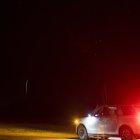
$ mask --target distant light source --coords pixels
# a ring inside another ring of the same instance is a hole
[[[79,120],[77,119],[73,122],[77,125],[79,122]]]

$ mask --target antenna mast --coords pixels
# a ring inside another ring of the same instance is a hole
[[[26,96],[28,93],[28,80],[26,80]]]
[[[105,101],[104,99],[106,106],[107,104],[107,89],[105,85],[104,86],[104,95]]]

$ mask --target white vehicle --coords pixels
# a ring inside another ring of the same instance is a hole
[[[76,132],[81,140],[85,140],[91,137],[101,137],[101,138],[105,137],[114,136],[118,136],[122,138],[122,140],[131,140],[134,138],[140,138],[140,106],[112,106],[104,105],[106,106],[102,106],[95,108],[95,109],[92,113],[86,117],[80,119],[75,122],[76,124]]]

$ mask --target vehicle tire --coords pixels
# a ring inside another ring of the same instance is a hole
[[[78,128],[78,129],[77,133],[79,138],[82,140],[87,140],[88,138],[88,136],[86,128],[82,125],[81,124]]]
[[[120,136],[122,140],[133,140],[134,136],[133,132],[132,131],[129,127],[124,127],[120,129]]]

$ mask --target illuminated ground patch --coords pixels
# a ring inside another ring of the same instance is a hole
[[[3,136],[21,136],[25,137],[23,136],[32,137],[41,137],[56,138],[77,138],[76,134],[68,132],[66,132],[64,131],[63,133],[62,128],[60,133],[58,129],[58,133],[57,131],[47,130],[42,130],[30,128],[18,127],[10,125],[4,125],[4,124],[0,126],[0,135]]]

